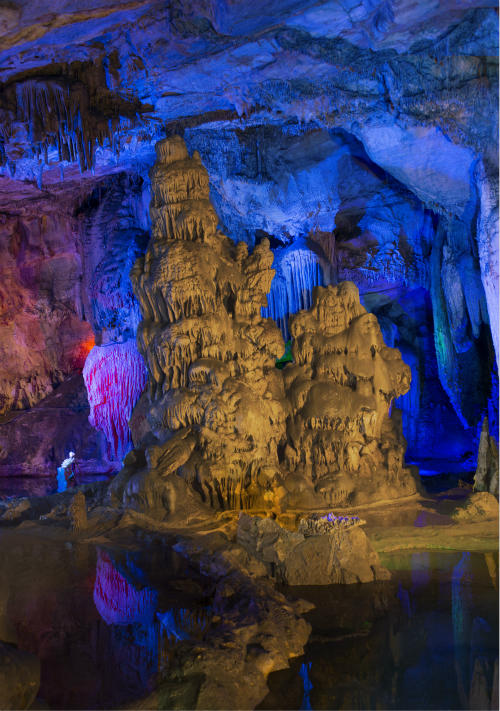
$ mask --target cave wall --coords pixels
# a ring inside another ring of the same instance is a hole
[[[14,1],[0,7],[0,201],[0,314],[0,411],[33,407],[67,378],[80,371],[94,338],[98,348],[132,348],[140,315],[127,275],[136,257],[144,253],[149,237],[149,170],[154,162],[154,143],[166,135],[183,134],[190,152],[198,150],[210,177],[210,196],[225,234],[253,246],[265,237],[270,240],[276,273],[264,315],[273,316],[288,339],[287,316],[311,303],[312,287],[351,278],[359,287],[363,303],[378,316],[387,343],[401,349],[413,372],[412,390],[400,400],[410,452],[438,455],[441,450],[463,457],[477,446],[477,428],[485,412],[497,424],[498,304],[498,74],[497,7],[489,1],[427,3],[364,1],[340,6],[331,2],[230,3],[225,0],[157,1],[123,9],[101,0],[98,6],[56,1],[49,18],[44,3]],[[131,388],[117,381],[117,392],[137,393],[139,381]],[[102,431],[112,432],[115,420],[106,420]],[[116,368],[102,377],[119,379]]]
[[[131,444],[127,421],[145,383],[145,367],[134,342],[139,310],[131,289],[129,271],[137,256],[144,249],[148,239],[148,193],[142,177],[121,172],[108,178],[86,183],[77,190],[66,189],[57,195],[33,196],[24,188],[13,208],[4,205],[1,241],[1,336],[2,370],[0,380],[0,401],[4,422],[0,427],[0,472],[5,475],[18,473],[40,475],[52,473],[71,449],[77,452],[81,470],[99,470],[117,466]],[[98,376],[91,364],[100,363]],[[62,411],[65,415],[64,426],[59,418]]]
[[[22,211],[2,215],[0,250],[0,357],[2,365],[0,380],[0,415],[12,409],[22,409],[34,406],[66,378],[82,367],[94,340],[92,328],[84,317],[84,298],[82,258],[76,222],[69,211],[60,210],[52,200],[29,206]]]

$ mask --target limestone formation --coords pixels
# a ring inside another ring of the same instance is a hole
[[[78,491],[72,499],[69,509],[69,515],[72,529],[74,533],[79,533],[87,527],[87,512],[85,495],[82,491]]]
[[[389,417],[392,401],[408,390],[412,371],[402,361],[399,351],[386,347],[376,318],[361,306],[357,288],[351,282],[315,290],[313,307],[290,318],[294,362],[280,371],[274,365],[285,350],[281,333],[273,321],[260,316],[274,274],[268,240],[263,240],[249,255],[246,243],[235,244],[217,229],[217,216],[210,202],[208,176],[196,152],[190,157],[181,137],[171,138],[157,144],[157,162],[152,171],[152,238],[146,254],[136,262],[130,277],[144,317],[138,329],[138,347],[147,365],[149,382],[129,422],[135,446],[146,455],[127,458],[125,469],[113,485],[113,494],[128,505],[173,512],[186,484],[213,508],[234,508],[341,505],[413,494],[417,484],[402,462],[406,445],[397,411]]]
[[[499,506],[496,497],[491,493],[484,491],[472,493],[469,497],[459,504],[451,514],[453,519],[458,522],[472,522],[498,519],[499,513]]]
[[[280,476],[278,445],[284,440],[286,415],[281,374],[275,369],[275,360],[285,351],[281,333],[272,320],[260,316],[274,273],[271,267],[273,256],[265,239],[249,255],[246,243],[235,244],[217,229],[218,218],[209,200],[208,176],[197,153],[190,157],[182,139],[175,137],[157,144],[157,162],[152,170],[152,238],[144,258],[138,259],[130,275],[143,317],[138,332],[138,346],[145,359],[149,375],[149,392],[144,395],[137,408],[142,414],[141,423],[131,422],[135,444],[153,443],[161,446],[156,474],[163,480],[175,471],[200,492],[202,498],[215,507],[247,507],[263,503],[273,496],[273,487]],[[133,499],[135,490],[131,482],[125,495]],[[142,492],[152,481],[139,487]]]
[[[271,574],[275,576],[279,581],[289,585],[327,585],[339,583],[346,584],[388,579],[391,573],[380,564],[379,556],[372,547],[366,535],[359,525],[342,526],[334,524],[326,531],[318,529],[313,533],[300,527],[297,532],[290,532],[270,518],[253,517],[241,513],[238,524],[237,540],[249,553],[267,565]]]
[[[481,492],[489,492],[498,497],[499,489],[499,461],[498,446],[494,438],[490,435],[488,419],[486,416],[483,421],[478,452],[478,459],[476,471],[474,479],[474,491]]]
[[[409,495],[416,492],[416,482],[410,471],[404,467],[405,440],[402,433],[401,421],[397,410],[390,416],[393,400],[410,389],[411,370],[403,362],[399,351],[385,346],[377,319],[360,304],[357,287],[352,282],[344,282],[335,287],[315,287],[313,307],[308,311],[302,311],[289,319],[294,363],[283,370],[286,393],[292,413],[287,422],[288,441],[284,451],[284,463],[291,476],[286,484],[291,496],[290,500],[297,505],[312,499],[311,493],[320,494],[329,506]]]

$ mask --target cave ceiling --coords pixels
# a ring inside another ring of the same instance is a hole
[[[415,193],[430,208],[463,216],[471,200],[469,175],[479,157],[492,172],[496,161],[495,131],[490,102],[496,55],[496,2],[421,2],[374,0],[335,2],[237,2],[209,0],[202,2],[53,2],[3,2],[0,6],[0,118],[1,192],[33,199],[33,186],[58,193],[64,182],[153,164],[153,142],[167,132],[192,127],[245,129],[250,126],[297,124],[316,128],[345,130],[360,140],[371,159]]]

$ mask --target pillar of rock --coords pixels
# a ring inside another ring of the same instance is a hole
[[[291,474],[288,485],[297,503],[309,496],[311,488],[328,505],[359,503],[385,498],[390,499],[416,493],[416,479],[404,465],[405,442],[402,432],[401,419],[397,410],[390,417],[391,405],[395,398],[409,391],[411,377],[411,369],[403,362],[399,350],[385,346],[377,318],[361,305],[357,287],[351,282],[343,282],[335,287],[316,287],[313,293],[313,307],[290,318],[293,362],[283,370],[286,392],[292,413],[288,421],[288,441],[284,453],[284,465]]]
[[[271,319],[263,319],[260,314],[274,275],[271,266],[274,257],[265,239],[249,255],[246,243],[235,244],[217,229],[218,218],[210,202],[208,175],[197,153],[190,157],[182,138],[175,137],[157,143],[157,161],[151,172],[152,194],[151,208],[152,238],[145,256],[137,261],[131,273],[132,282],[143,316],[138,332],[138,346],[145,359],[149,374],[149,390],[138,407],[158,443],[165,442],[160,460],[171,462],[156,474],[161,477],[174,470],[199,491],[205,500],[217,507],[249,507],[271,499],[280,475],[277,446],[286,439],[286,415],[282,377],[275,367],[276,358],[283,354],[284,346],[280,331]]]
[[[273,278],[272,253],[265,239],[249,255],[246,243],[235,244],[217,229],[218,218],[210,202],[208,176],[196,151],[191,158],[182,139],[177,136],[157,143],[157,161],[151,172],[152,196],[151,206],[152,236],[146,255],[136,261],[130,277],[144,318],[138,328],[138,347],[146,362],[150,382],[129,420],[136,451],[127,457],[124,469],[112,486],[113,495],[130,505],[171,514],[183,506],[187,516],[196,494],[213,507],[232,508],[344,505],[413,494],[417,483],[404,464],[405,443],[396,410],[390,418],[391,402],[409,389],[411,372],[398,351],[385,346],[377,319],[360,305],[358,289],[349,281],[334,287],[316,287],[313,307],[290,318],[294,362],[280,371],[274,365],[285,349],[277,324],[260,316]]]

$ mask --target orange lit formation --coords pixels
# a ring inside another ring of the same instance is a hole
[[[259,315],[273,278],[272,253],[265,239],[249,255],[246,243],[234,244],[217,229],[218,218],[210,202],[208,176],[196,152],[191,158],[181,137],[157,143],[157,161],[152,171],[152,240],[144,258],[137,261],[130,277],[144,317],[138,331],[138,344],[149,371],[149,388],[142,396],[130,423],[137,450],[113,485],[115,495],[129,505],[172,512],[180,495],[179,489],[186,486],[214,508],[273,508],[280,511],[291,505],[341,505],[373,499],[403,496],[416,492],[416,480],[403,464],[405,444],[398,418],[388,416],[393,399],[408,391],[411,373],[397,350],[385,347],[377,320],[360,305],[357,288],[351,282],[315,291],[312,310],[300,312],[290,320],[294,361],[281,371],[274,366],[285,347],[276,323]]]

